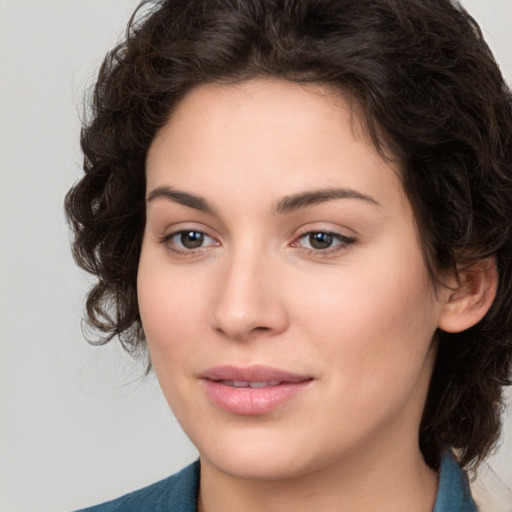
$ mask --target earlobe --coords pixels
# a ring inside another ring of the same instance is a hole
[[[498,273],[494,256],[479,261],[460,271],[459,276],[459,281],[455,287],[446,290],[447,298],[443,304],[438,327],[444,331],[454,333],[463,331],[477,324],[485,315],[491,306],[496,294],[498,282]]]

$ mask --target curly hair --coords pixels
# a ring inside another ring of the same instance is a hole
[[[238,82],[259,76],[277,77],[300,83],[319,83],[350,95],[358,105],[371,140],[384,157],[391,155],[399,161],[404,188],[413,208],[425,262],[435,284],[445,269],[457,269],[493,255],[498,266],[499,284],[494,304],[480,323],[458,335],[438,331],[438,353],[420,429],[420,446],[427,464],[437,469],[443,449],[456,449],[462,467],[475,467],[489,453],[499,436],[503,386],[509,384],[512,361],[512,96],[475,20],[454,0],[164,0],[142,3],[130,21],[124,40],[107,55],[98,74],[89,118],[81,132],[85,176],[66,194],[65,209],[74,234],[74,257],[80,266],[98,278],[89,293],[86,304],[87,321],[97,334],[96,343],[105,343],[117,336],[125,349],[133,354],[146,347],[137,301],[136,276],[145,222],[145,161],[149,146],[182,97],[198,84]]]

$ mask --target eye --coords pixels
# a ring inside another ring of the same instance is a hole
[[[214,245],[218,245],[218,242],[204,232],[196,230],[180,230],[164,237],[162,243],[166,244],[169,249],[174,252],[191,252],[195,250]]]
[[[354,239],[337,233],[329,232],[315,231],[303,234],[294,245],[301,247],[312,252],[326,251],[346,248],[356,241]]]
[[[304,240],[309,246],[309,248],[316,249],[320,250],[327,249],[332,246],[335,241],[334,235],[330,233],[316,232],[318,233],[310,233],[305,236]]]

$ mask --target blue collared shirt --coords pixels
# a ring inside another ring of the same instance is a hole
[[[478,510],[470,492],[467,477],[458,465],[451,453],[447,451],[443,455],[441,466],[438,490],[435,504],[433,512],[475,512]]]
[[[196,512],[199,487],[200,463],[196,461],[176,474],[149,486],[103,504],[83,509],[81,512]],[[433,512],[474,512],[478,510],[471,496],[466,475],[458,465],[450,452],[446,452],[442,458],[438,491]]]

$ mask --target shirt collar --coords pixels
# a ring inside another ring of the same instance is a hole
[[[466,475],[457,463],[453,455],[450,451],[444,451],[441,462],[439,483],[437,495],[433,512],[475,512],[478,510],[470,492],[468,480]]]

